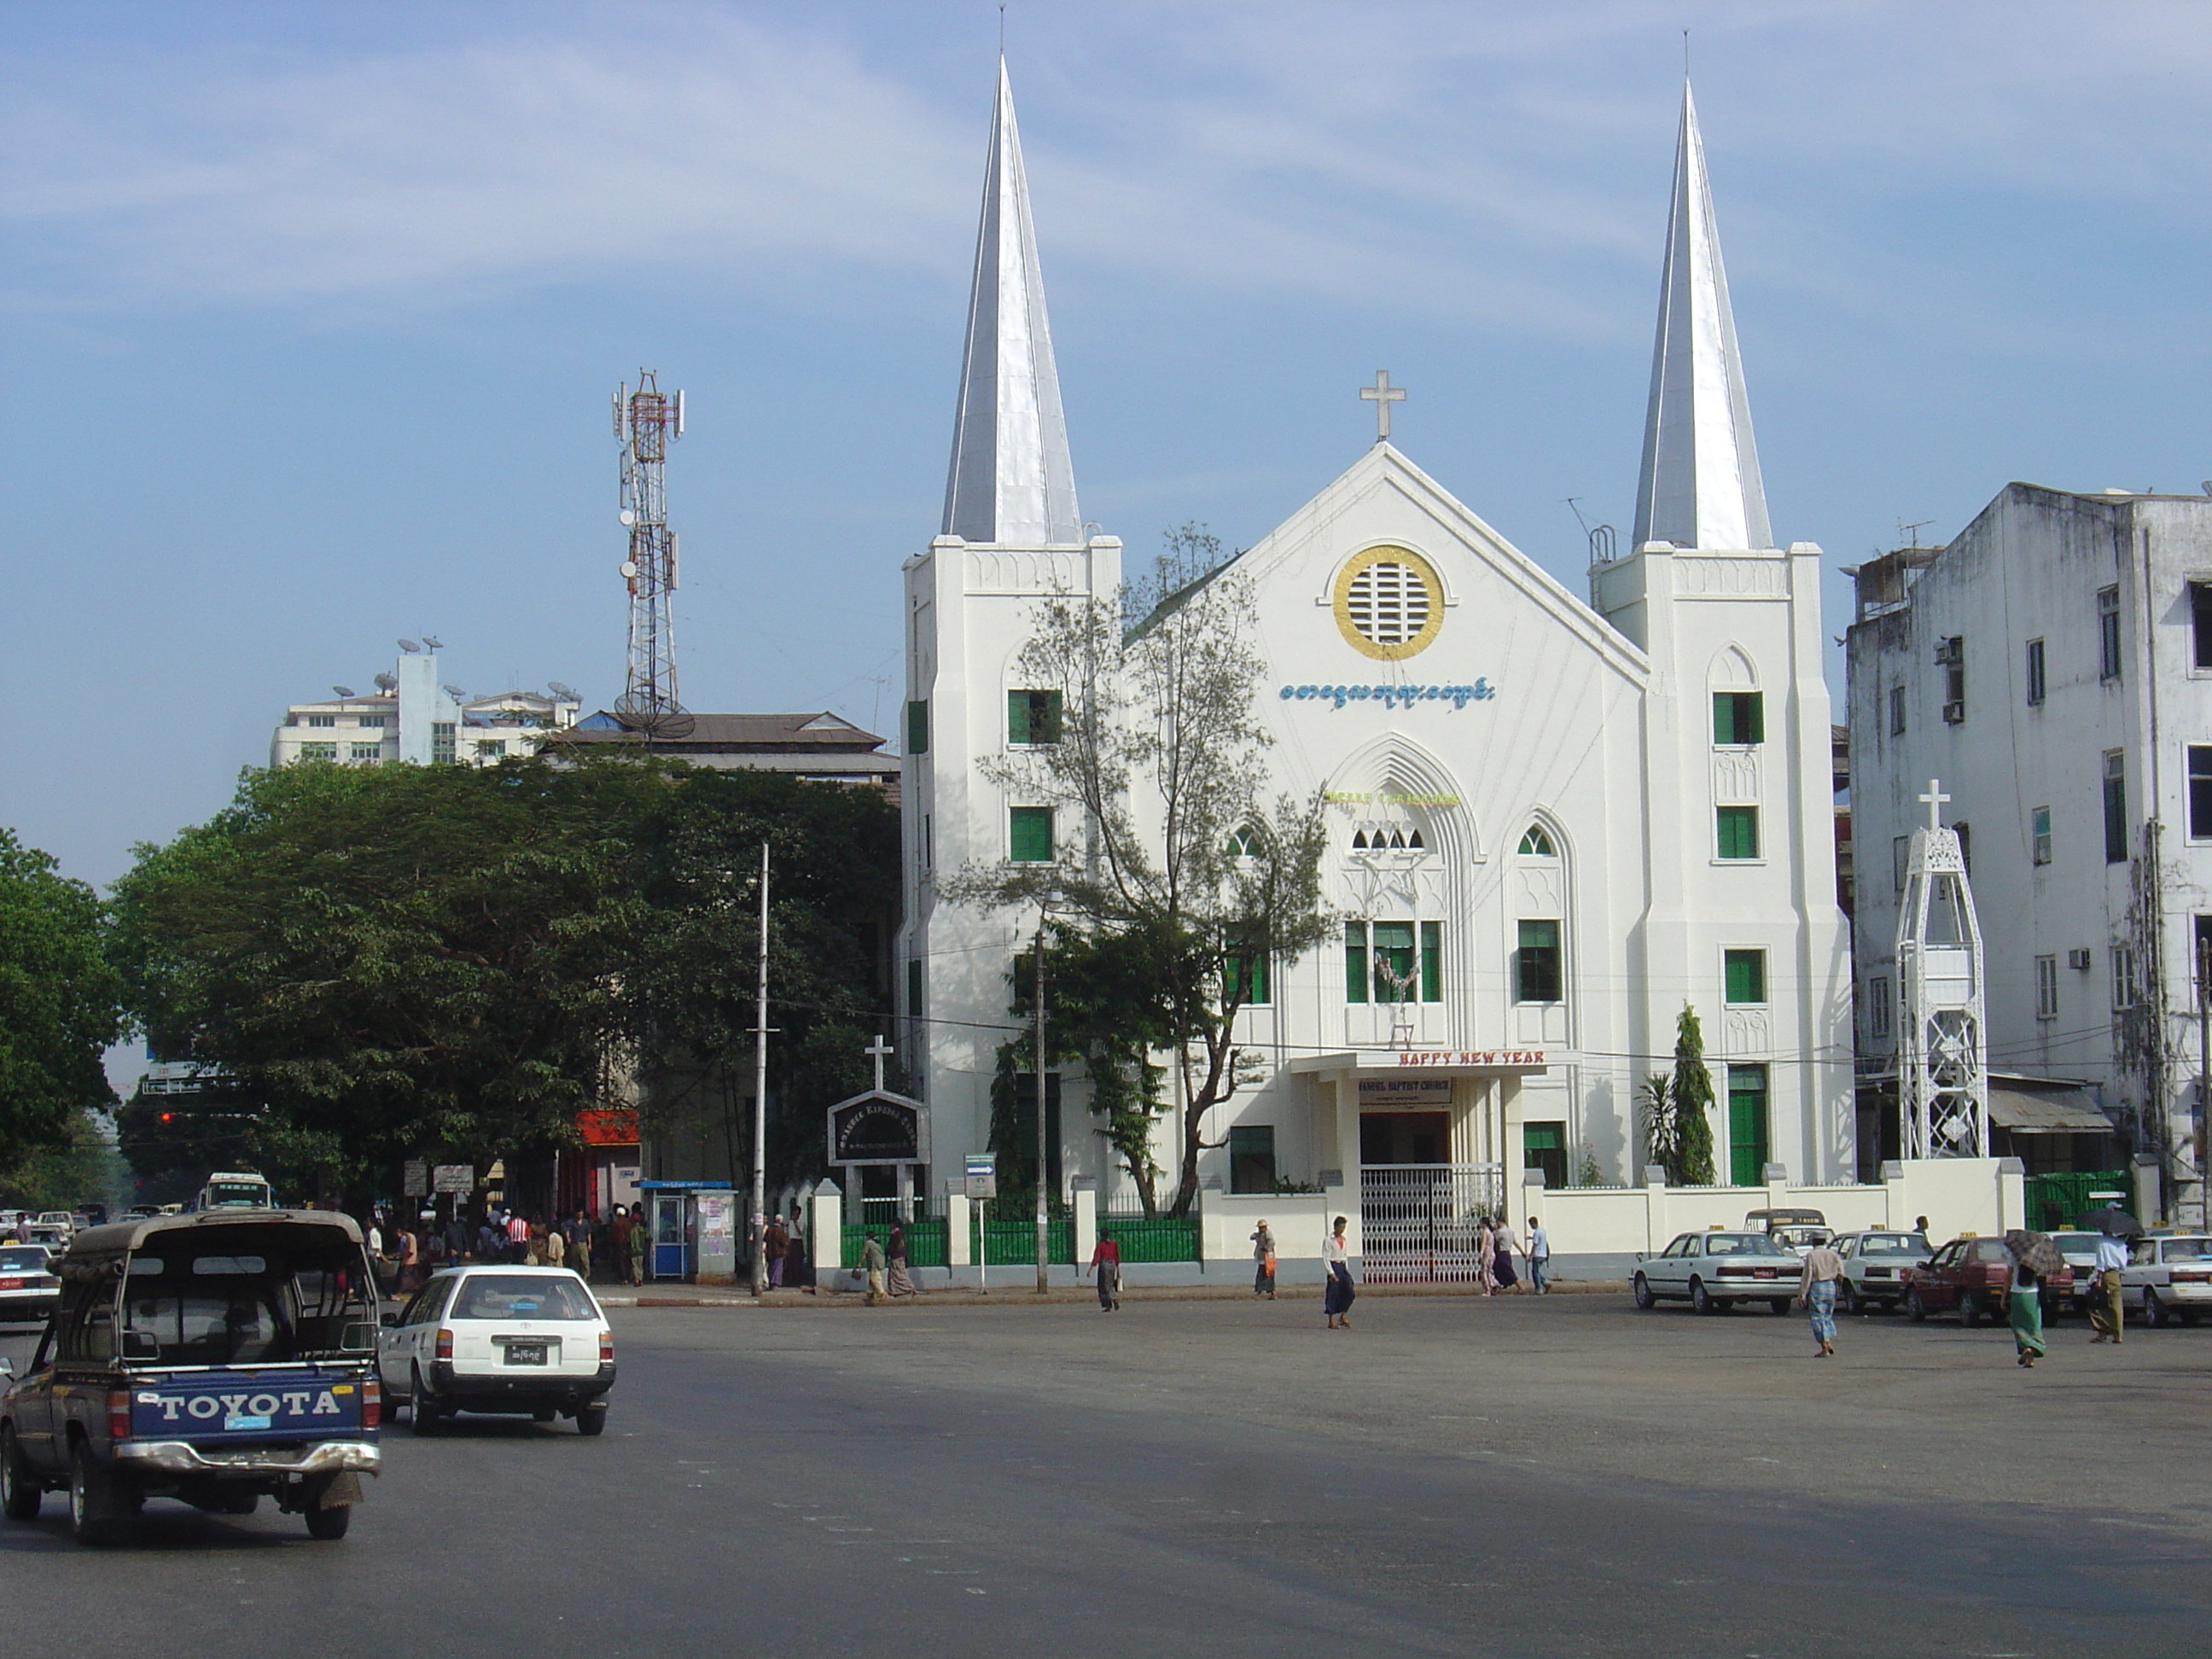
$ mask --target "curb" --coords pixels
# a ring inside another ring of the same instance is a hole
[[[752,1308],[791,1309],[863,1308],[869,1305],[859,1291],[777,1291],[761,1297],[708,1296],[599,1296],[601,1305],[611,1308]],[[1096,1304],[1095,1289],[1056,1287],[1041,1295],[1031,1289],[992,1292],[972,1290],[925,1291],[882,1304],[912,1309],[939,1307],[1028,1307]],[[1253,1300],[1252,1291],[1241,1286],[1124,1287],[1124,1303]],[[1485,1298],[1476,1287],[1461,1285],[1364,1285],[1358,1287],[1362,1297]],[[1547,1294],[1572,1296],[1626,1294],[1630,1287],[1626,1280],[1555,1281]],[[1283,1286],[1277,1299],[1319,1301],[1322,1285]]]

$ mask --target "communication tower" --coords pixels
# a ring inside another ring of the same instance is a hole
[[[678,540],[665,521],[665,466],[668,447],[684,431],[684,393],[662,394],[654,371],[641,370],[638,387],[620,386],[613,402],[613,431],[622,444],[619,520],[629,531],[629,552],[620,568],[630,597],[626,683],[615,711],[647,742],[687,736],[696,723],[679,702],[673,641],[672,595],[678,584]]]

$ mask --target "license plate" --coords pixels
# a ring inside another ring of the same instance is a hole
[[[1887,1279],[1893,1277],[1893,1269],[1875,1267],[1867,1269],[1865,1276],[1869,1279]]]
[[[21,1278],[0,1278],[0,1291],[7,1291],[18,1290],[23,1287],[24,1282]]]
[[[1755,1269],[1754,1273],[1754,1278],[1764,1280],[1771,1280],[1775,1279],[1777,1275],[1775,1269]]]
[[[547,1345],[542,1342],[530,1343],[515,1342],[507,1344],[505,1350],[506,1363],[512,1365],[517,1364],[544,1365],[547,1364]]]
[[[271,1418],[267,1415],[228,1414],[222,1419],[224,1431],[265,1431],[271,1428]]]

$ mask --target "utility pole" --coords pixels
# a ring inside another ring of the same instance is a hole
[[[2208,1119],[2212,1119],[2212,937],[2200,933],[2197,939],[2197,991],[2200,1048],[2200,1069],[2193,1152],[2201,1196],[2204,1191]]]
[[[1044,947],[1044,914],[1041,912],[1036,942],[1036,1258],[1037,1294],[1043,1295],[1048,1291],[1048,1238],[1047,1109],[1047,1068]]]
[[[759,881],[759,936],[758,939],[752,1172],[750,1186],[751,1285],[754,1296],[763,1296],[768,1285],[768,1273],[763,1254],[765,1244],[764,1188],[765,1110],[767,1073],[769,927],[769,846],[762,842]]]

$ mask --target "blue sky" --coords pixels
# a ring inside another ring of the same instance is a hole
[[[888,732],[898,694],[897,566],[937,528],[999,21],[992,3],[117,4],[16,3],[0,10],[0,437],[7,603],[0,607],[0,818],[90,881],[222,804],[287,702],[368,682],[403,635],[440,635],[447,678],[479,693],[562,678],[603,702],[619,690],[624,619],[609,394],[642,364],[686,391],[691,426],[669,470],[686,572],[678,624],[685,700],[696,708],[833,708]],[[1354,389],[1382,366],[1413,394],[1395,412],[1401,447],[1577,591],[1585,548],[1565,497],[1625,529],[1632,513],[1686,23],[1776,532],[1852,563],[1914,520],[1940,539],[2015,477],[2066,487],[2195,489],[2212,471],[2204,421],[2212,9],[2181,5],[1049,3],[1015,0],[1006,27],[1084,511],[1142,550],[1188,518],[1249,545],[1357,456],[1373,428]],[[1847,621],[1846,583],[1833,579],[1830,633]]]

